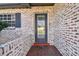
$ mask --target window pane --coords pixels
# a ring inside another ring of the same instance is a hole
[[[3,16],[1,15],[0,15],[1,18]]]
[[[44,20],[45,18],[45,16],[43,15],[38,15],[37,18],[39,20]]]
[[[8,23],[11,23],[11,21],[8,21]]]
[[[0,20],[2,20],[2,17],[0,17]]]
[[[13,24],[12,22],[11,26],[15,26],[14,22]]]
[[[7,15],[4,15],[4,17],[7,17]]]
[[[11,21],[11,23],[15,23],[15,21]]]
[[[10,16],[9,18],[8,16],[8,20],[11,20]]]
[[[2,15],[0,15],[0,20],[2,20]]]
[[[38,15],[37,18],[37,37],[40,38],[45,38],[45,15]]]
[[[8,15],[8,17],[11,17],[11,15]]]

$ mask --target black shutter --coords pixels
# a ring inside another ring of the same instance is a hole
[[[16,13],[15,15],[16,21],[15,22],[15,26],[16,28],[20,28],[21,26],[21,13]]]

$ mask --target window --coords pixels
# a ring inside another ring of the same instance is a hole
[[[0,21],[4,21],[8,23],[9,25],[9,27],[15,27],[15,14],[1,14],[0,17]]]
[[[8,30],[10,28],[11,29],[16,28],[14,27],[19,28],[21,27],[21,13],[16,13],[14,14],[0,14],[0,21],[4,21],[8,23],[9,25]]]

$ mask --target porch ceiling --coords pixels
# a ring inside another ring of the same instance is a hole
[[[54,6],[54,3],[1,3],[0,5],[0,9],[13,8],[30,8],[36,6]]]

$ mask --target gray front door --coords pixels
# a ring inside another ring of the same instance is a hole
[[[35,14],[35,39],[36,43],[47,43],[47,14]]]

